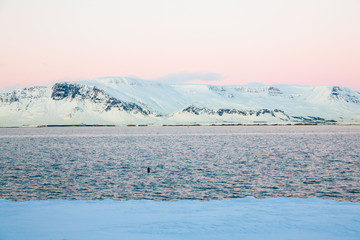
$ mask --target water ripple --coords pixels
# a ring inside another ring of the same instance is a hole
[[[108,198],[121,200],[136,199],[171,200],[186,199],[204,200],[242,197],[250,195],[260,198],[273,197],[313,197],[360,202],[360,126],[313,126],[241,127],[159,127],[137,128],[52,128],[30,129],[0,129],[0,197],[11,200],[66,199],[103,199]],[[152,171],[147,172],[148,166]]]

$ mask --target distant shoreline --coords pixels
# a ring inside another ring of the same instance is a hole
[[[0,127],[1,128],[45,128],[68,127],[203,127],[232,126],[316,126],[314,125],[323,126],[329,126],[333,125],[340,126],[349,126],[353,125],[356,126],[360,125],[360,123],[351,123],[347,124],[339,123],[309,123],[275,124],[257,123],[251,124],[247,124],[235,123],[233,124],[172,124],[154,125],[140,124],[138,125],[134,124],[122,125],[118,125],[108,124],[110,125],[102,124],[63,124],[55,125],[57,124],[45,125],[20,126]]]

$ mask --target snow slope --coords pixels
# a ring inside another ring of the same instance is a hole
[[[58,83],[48,87],[36,87],[0,92],[0,127],[17,126],[48,125],[93,124],[130,125],[199,124],[280,124],[309,123],[337,123],[341,124],[360,123],[360,93],[351,89],[334,86],[323,86],[319,87],[288,85],[280,85],[268,86],[264,85],[226,86],[196,85],[191,84],[183,85],[172,85],[151,81],[147,81],[134,78],[112,77],[105,77],[86,81],[63,83]]]
[[[111,200],[97,201],[84,201],[80,200],[70,201],[60,200],[13,202],[5,200],[0,200],[0,239],[12,240],[19,239],[35,240],[62,239],[90,239],[141,239],[145,240],[156,239],[197,239],[233,239],[302,240],[306,239],[313,240],[358,240],[360,235],[360,204],[312,198],[308,199],[290,198],[266,199],[261,200],[250,197],[240,199],[218,200],[205,202],[193,201],[160,202],[144,200],[138,201],[115,201]]]

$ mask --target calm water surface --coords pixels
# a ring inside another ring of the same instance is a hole
[[[121,200],[136,199],[171,200],[186,199],[204,200],[242,197],[251,195],[258,198],[277,197],[313,197],[360,202],[360,126],[236,126],[230,127],[86,127],[0,129],[0,198],[19,201],[25,200],[54,199],[117,199]]]

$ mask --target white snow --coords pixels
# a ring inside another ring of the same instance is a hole
[[[175,124],[213,124],[232,123],[253,124],[259,122],[270,124],[288,124],[297,123],[296,119],[286,120],[281,116],[262,115],[258,116],[244,116],[237,114],[225,114],[221,116],[214,114],[203,113],[198,115],[185,113],[181,111],[188,106],[211,109],[215,112],[220,109],[234,109],[243,111],[267,109],[272,110],[279,109],[289,116],[306,117],[310,116],[323,118],[327,120],[335,120],[340,124],[360,124],[360,93],[354,90],[339,87],[338,95],[332,94],[333,86],[320,86],[316,87],[295,85],[278,85],[270,86],[259,84],[252,84],[241,86],[216,86],[191,84],[173,85],[151,81],[147,81],[135,78],[113,77],[107,77],[77,82],[83,86],[83,90],[89,90],[94,86],[103,90],[108,95],[124,102],[133,103],[153,113],[147,116],[112,109],[105,112],[106,98],[100,104],[88,99],[65,99],[58,101],[51,99],[52,87],[37,87],[20,90],[9,91],[0,93],[0,127],[63,124],[111,124],[118,125],[139,124],[152,125]],[[8,100],[13,92],[20,99],[9,104]]]
[[[205,202],[187,200],[168,202],[159,202],[146,200],[118,201],[111,200],[95,201],[73,200],[74,201],[59,200],[12,202],[5,200],[0,200],[0,239],[12,240],[19,239],[35,240],[64,239],[128,239],[157,239],[253,239],[300,240],[308,239],[325,240],[339,239],[354,240],[360,238],[360,203],[342,202],[313,198],[308,199],[290,198],[256,199],[252,197],[247,197],[242,199],[222,200],[216,200]]]

